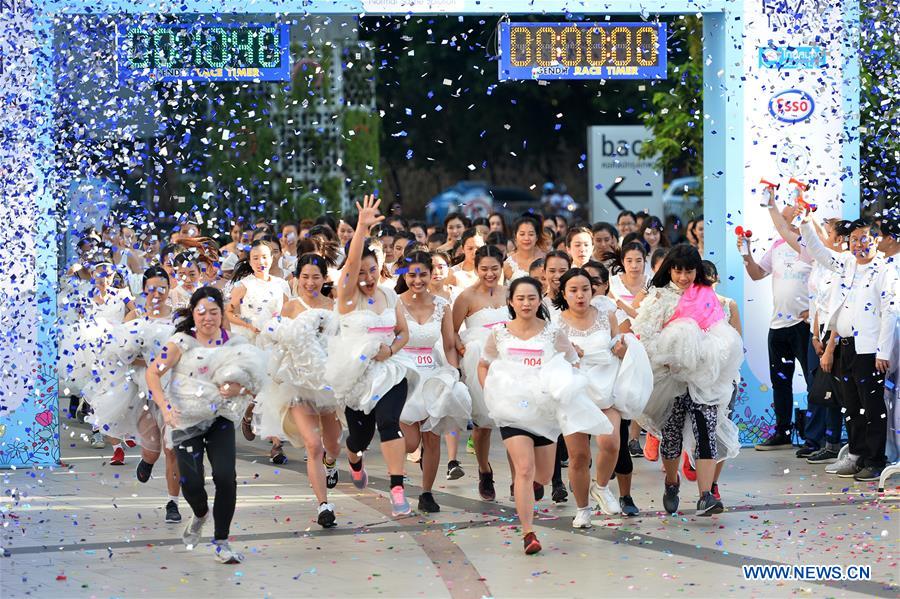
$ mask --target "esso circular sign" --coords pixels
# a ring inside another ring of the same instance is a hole
[[[778,93],[771,98],[769,102],[769,111],[772,116],[778,120],[789,123],[795,123],[807,120],[812,116],[815,106],[814,100],[810,94],[802,90],[796,89],[790,89]]]
[[[478,218],[487,218],[492,210],[492,201],[486,197],[476,197],[466,203],[463,208],[463,211],[467,218],[471,220]]]

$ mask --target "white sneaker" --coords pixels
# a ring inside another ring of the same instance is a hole
[[[226,540],[213,540],[212,543],[217,559],[222,563],[227,564],[239,564],[244,560],[244,556],[241,554],[232,550],[228,541]]]
[[[106,443],[104,437],[102,433],[97,431],[92,434],[90,443],[92,448],[97,449],[103,449],[106,447]]]
[[[608,515],[616,515],[621,514],[621,509],[617,497],[610,491],[608,487],[602,487],[592,480],[590,488],[590,495],[597,503],[598,507],[603,514]]]
[[[575,516],[572,523],[573,528],[580,529],[588,529],[592,527],[591,517],[592,515],[592,510],[590,506],[582,508],[577,508]]]
[[[203,527],[208,520],[209,519],[211,510],[208,510],[204,516],[199,518],[195,515],[194,515],[183,533],[182,538],[185,545],[189,550],[193,549],[199,541],[201,536]]]
[[[844,455],[844,457],[830,464],[825,468],[825,472],[831,474],[835,474],[842,469],[858,461],[858,456],[849,453],[849,452]]]

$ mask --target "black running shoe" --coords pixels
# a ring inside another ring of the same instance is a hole
[[[759,451],[764,451],[786,449],[793,447],[791,439],[787,434],[774,434],[763,442],[755,445],[754,448]]]
[[[479,472],[479,480],[478,489],[480,496],[483,501],[494,501],[496,498],[496,492],[494,486],[493,474],[492,471],[485,473]]]
[[[317,523],[324,528],[331,528],[336,526],[336,520],[333,503],[321,503],[318,508],[318,512]]]
[[[464,476],[465,474],[464,470],[462,469],[459,461],[455,460],[449,460],[447,468],[447,480],[456,480]]]
[[[724,507],[721,501],[715,498],[715,496],[710,492],[708,491],[703,493],[697,504],[696,516],[709,516],[722,513],[724,511]]]
[[[277,465],[281,465],[286,464],[288,460],[286,455],[284,454],[282,446],[273,446],[270,452],[270,461]]]
[[[541,500],[544,496],[545,492],[544,490],[544,486],[536,482],[533,482],[534,496],[536,502]]]
[[[154,465],[146,462],[142,458],[136,468],[136,476],[138,480],[142,483],[148,482],[151,477],[152,471]]]
[[[440,512],[440,507],[435,500],[431,492],[424,492],[420,494],[418,504],[418,511],[428,513],[435,513]]]
[[[628,449],[629,453],[632,458],[643,458],[644,454],[639,439],[633,439],[628,442]]]
[[[166,511],[165,522],[168,523],[177,523],[181,522],[182,518],[177,505],[175,501],[169,500],[165,507]]]
[[[626,495],[619,498],[620,507],[624,516],[629,517],[635,517],[640,514],[639,510],[630,495]]]
[[[554,503],[560,503],[567,502],[568,493],[563,483],[553,483],[551,496]]]
[[[679,504],[679,499],[680,477],[677,483],[671,484],[666,482],[665,485],[663,500],[663,505],[666,513],[673,514],[677,512]]]

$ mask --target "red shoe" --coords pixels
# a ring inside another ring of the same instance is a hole
[[[132,439],[126,439],[124,442],[127,447],[132,448],[136,447],[136,442]]]
[[[116,466],[124,465],[125,461],[125,453],[123,447],[116,447],[110,462],[111,465],[118,465]]]
[[[534,532],[528,532],[524,537],[524,550],[527,555],[531,555],[539,552],[542,548]]]
[[[697,475],[696,469],[691,465],[687,452],[683,452],[683,462],[682,471],[686,479],[690,481],[696,481]]]
[[[719,488],[717,483],[713,483],[711,488],[711,492],[717,501],[721,501],[721,497],[719,492]]]
[[[645,459],[654,462],[658,460],[659,456],[659,439],[648,433],[646,437],[645,445],[643,451]]]

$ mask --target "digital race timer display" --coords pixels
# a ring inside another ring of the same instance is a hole
[[[178,24],[136,25],[118,25],[117,30],[117,62],[120,81],[137,80],[171,81],[188,79],[210,81],[285,81],[290,79],[290,29],[288,25],[268,24],[219,24],[182,23]]]
[[[645,79],[666,77],[666,24],[660,23],[501,23],[499,30],[500,51],[499,80],[547,79]]]

